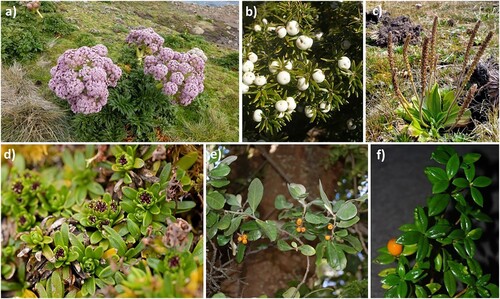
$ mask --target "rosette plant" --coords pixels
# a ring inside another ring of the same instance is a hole
[[[497,282],[491,280],[491,274],[485,272],[476,258],[479,252],[476,242],[483,237],[483,229],[479,224],[493,221],[484,211],[484,201],[481,189],[490,185],[492,181],[490,177],[476,175],[476,166],[482,156],[477,153],[470,153],[460,156],[452,147],[440,146],[432,153],[432,159],[440,165],[427,167],[424,172],[432,186],[432,195],[428,197],[426,206],[414,208],[414,222],[400,226],[401,235],[395,239],[396,246],[391,240],[387,247],[378,249],[378,255],[372,262],[388,266],[379,273],[386,297],[447,297],[451,298],[490,297],[495,298],[499,295]]]
[[[117,180],[122,179],[125,184],[131,184],[132,180],[130,173],[135,169],[141,169],[144,165],[144,161],[140,158],[136,156],[136,150],[138,146],[136,145],[134,146],[126,146],[125,148],[118,146],[113,148],[113,153],[116,159],[114,164],[111,167],[114,172],[113,177],[112,175],[111,180]]]
[[[310,2],[270,2],[258,6],[257,18],[244,23],[242,74],[241,89],[243,93],[245,135],[252,139],[281,139],[296,126],[320,127],[339,114],[341,107],[351,101],[361,100],[362,78],[361,48],[350,43],[361,40],[362,32],[360,2],[336,3],[335,7],[327,5],[318,6]],[[342,27],[344,31],[324,27],[321,18],[329,19],[331,11],[335,12],[340,16],[335,21],[335,26]]]

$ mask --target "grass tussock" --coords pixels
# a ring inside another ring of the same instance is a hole
[[[67,128],[66,112],[56,105],[46,100],[40,96],[38,87],[26,76],[26,72],[20,64],[15,63],[8,68],[2,68],[2,91],[1,95],[2,115],[2,126],[1,130],[3,142],[39,142],[46,141],[55,142],[63,140],[67,141],[69,137],[65,128]]]

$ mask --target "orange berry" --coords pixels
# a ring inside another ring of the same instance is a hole
[[[242,242],[243,239],[240,235],[237,240],[239,241],[237,242]]]
[[[300,218],[299,217],[296,221],[296,225],[299,226],[301,226],[303,224],[303,220]]]
[[[296,230],[296,231],[300,233],[301,231],[301,227],[297,227]]]
[[[403,250],[403,245],[396,243],[396,239],[394,238],[393,238],[389,240],[387,244],[387,248],[390,254],[394,256],[399,256]]]
[[[329,241],[331,238],[331,236],[329,235],[325,235],[325,240]]]
[[[306,228],[305,227],[301,227],[301,231],[303,234],[306,230]]]
[[[332,230],[334,226],[332,225],[334,224],[329,223],[327,227],[329,230]]]
[[[248,242],[248,241],[246,238],[242,240],[242,242],[245,246]]]

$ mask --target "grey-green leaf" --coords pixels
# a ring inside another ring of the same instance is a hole
[[[337,217],[342,220],[348,220],[352,218],[357,214],[357,210],[356,206],[353,203],[349,202],[345,202],[340,208],[337,213]]]
[[[263,185],[259,178],[255,178],[250,184],[248,190],[248,202],[253,212],[255,213],[262,199],[263,195]]]

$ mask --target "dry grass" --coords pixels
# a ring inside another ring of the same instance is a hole
[[[431,35],[434,16],[438,16],[436,54],[438,58],[437,72],[437,82],[442,89],[457,88],[457,77],[462,68],[466,49],[470,34],[479,19],[482,23],[471,52],[472,58],[478,50],[481,42],[485,40],[488,31],[492,30],[494,34],[492,39],[483,56],[484,61],[491,56],[498,61],[499,38],[498,33],[498,2],[453,1],[441,2],[383,2],[367,1],[367,8],[371,9],[380,3],[384,11],[389,11],[392,18],[403,15],[409,16],[413,23],[422,25],[424,30],[417,45],[410,45],[408,51],[408,58],[413,66],[413,75],[417,83],[421,76],[416,70],[421,58],[422,41]],[[396,98],[391,78],[387,56],[387,49],[366,45],[367,55],[366,90],[367,94],[366,141],[407,141],[402,131],[402,122],[399,116],[394,112],[400,105]],[[483,113],[488,121],[480,123],[476,121],[472,131],[457,133],[457,138],[451,134],[446,134],[441,141],[452,141],[466,139],[472,141],[498,141],[498,103]],[[413,87],[407,74],[405,75],[406,65],[401,57],[403,46],[395,47],[397,76],[401,78],[406,76],[407,80],[401,80],[398,85],[403,94],[410,94]],[[367,37],[375,36],[376,27],[367,27]],[[421,9],[415,8],[417,3],[423,4]]]
[[[1,133],[3,142],[35,142],[48,141],[55,142],[69,139],[67,129],[68,128],[65,111],[61,110],[58,106],[42,98],[39,94],[39,90],[31,80],[26,77],[26,73],[20,64],[15,63],[8,68],[2,68],[2,91],[1,95],[2,115],[1,113],[2,122]]]

